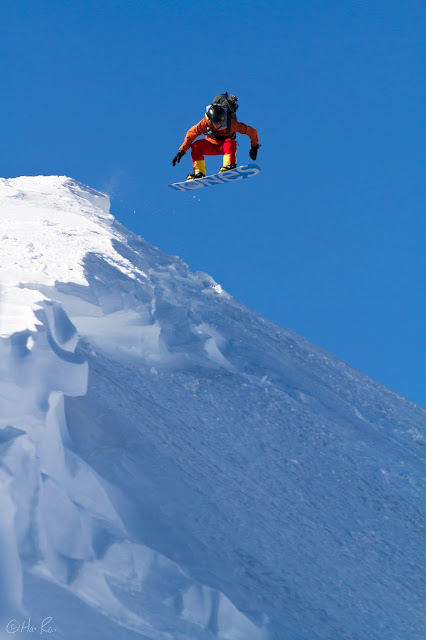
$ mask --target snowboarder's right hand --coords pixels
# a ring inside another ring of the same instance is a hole
[[[181,150],[179,150],[177,154],[175,156],[172,161],[172,165],[175,166],[177,162],[178,164],[185,153],[185,152]]]

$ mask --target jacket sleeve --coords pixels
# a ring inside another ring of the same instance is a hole
[[[238,121],[232,120],[231,130],[235,132],[247,135],[250,137],[251,145],[256,146],[259,142],[257,130],[250,126]]]
[[[187,131],[184,141],[181,146],[179,150],[186,152],[190,147],[193,141],[199,136],[207,132],[207,124],[205,118],[199,122],[199,123],[195,125]]]

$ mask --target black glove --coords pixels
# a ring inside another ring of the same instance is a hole
[[[258,144],[256,145],[251,147],[250,152],[249,150],[249,155],[252,160],[255,161],[257,157],[258,150],[260,146],[260,144]]]
[[[185,153],[185,152],[181,150],[179,150],[177,154],[175,156],[172,161],[172,165],[175,166],[177,162],[178,164]]]

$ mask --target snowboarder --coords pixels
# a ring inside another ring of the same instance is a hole
[[[211,105],[207,106],[205,116],[200,122],[189,129],[181,146],[171,162],[174,167],[178,163],[190,147],[194,171],[187,176],[187,180],[192,180],[202,178],[206,175],[205,155],[223,155],[223,165],[219,171],[224,172],[236,168],[236,153],[237,149],[236,132],[250,136],[251,146],[249,153],[251,160],[256,160],[259,144],[257,131],[252,127],[237,121],[235,113],[238,106],[236,96],[230,96],[226,93],[216,97]],[[195,140],[204,133],[205,139]]]

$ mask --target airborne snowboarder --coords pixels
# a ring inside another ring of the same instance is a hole
[[[225,93],[215,97],[211,105],[207,106],[205,116],[200,122],[189,129],[181,146],[171,162],[174,167],[178,163],[190,147],[193,166],[193,172],[187,176],[187,181],[206,177],[205,155],[223,155],[223,165],[219,171],[224,172],[236,168],[236,153],[237,149],[236,132],[250,136],[251,146],[249,153],[251,160],[256,160],[259,144],[257,131],[252,127],[237,121],[236,114],[238,107],[236,96]],[[204,133],[205,139],[195,140]]]

